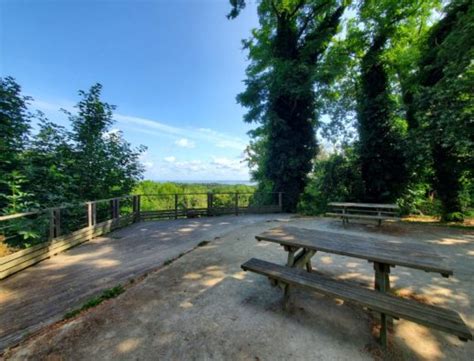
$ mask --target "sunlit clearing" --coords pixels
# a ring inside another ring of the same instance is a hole
[[[182,278],[186,279],[193,280],[202,278],[202,275],[197,273],[189,273],[187,274]]]
[[[138,346],[140,342],[138,339],[135,339],[131,338],[124,341],[123,341],[117,345],[117,350],[121,353],[127,353],[132,351],[136,349]]]
[[[193,307],[193,304],[192,303],[188,301],[185,301],[181,303],[180,306],[181,308],[185,308],[185,309]]]
[[[440,348],[438,343],[435,338],[426,327],[413,323],[405,321],[401,321],[397,323],[397,329],[396,333],[402,336],[404,341],[408,347],[424,359],[429,360],[437,360],[445,357]]]
[[[241,280],[245,279],[246,275],[246,272],[242,271],[235,273],[232,275],[233,278]]]

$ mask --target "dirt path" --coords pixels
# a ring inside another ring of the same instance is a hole
[[[239,265],[252,256],[284,264],[285,254],[276,244],[256,243],[254,235],[283,222],[250,223],[235,230],[203,247],[198,248],[158,271],[152,273],[117,298],[109,301],[67,323],[56,325],[32,338],[7,354],[6,359],[21,360],[30,359],[67,360],[101,359],[108,360],[372,360],[375,355],[381,355],[372,333],[373,321],[367,312],[358,307],[308,292],[292,292],[290,311],[284,312],[281,308],[281,291],[271,287],[265,277],[243,272]],[[375,236],[383,232],[385,238],[428,245],[447,256],[456,276],[447,280],[438,275],[397,267],[391,273],[392,285],[405,295],[416,295],[420,300],[459,311],[470,327],[474,328],[474,313],[471,301],[474,295],[474,233],[450,229],[401,225],[378,228],[351,224],[343,229],[338,221],[323,219],[291,219],[291,225]],[[395,321],[394,332],[390,337],[391,349],[387,359],[402,360],[471,360],[474,353],[474,342],[464,343],[452,336],[403,320]],[[367,285],[373,283],[373,268],[366,261],[320,253],[312,260],[316,270]]]
[[[155,269],[165,262],[194,247],[203,240],[212,240],[233,230],[270,219],[274,219],[276,215],[251,215],[238,217],[230,216],[189,220],[180,220],[149,222],[141,222],[111,233],[106,237],[100,237],[36,265],[0,282],[0,351],[16,342],[26,335],[62,318],[66,312],[79,306],[88,299],[106,289]]]

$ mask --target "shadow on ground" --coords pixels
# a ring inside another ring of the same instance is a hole
[[[241,271],[240,264],[252,257],[256,257],[280,263],[285,263],[285,253],[275,244],[255,241],[254,236],[266,229],[279,225],[279,221],[261,222],[242,226],[202,247],[196,249],[162,269],[149,275],[144,281],[129,289],[126,293],[67,323],[53,327],[12,350],[6,356],[13,359],[32,359],[53,358],[73,360],[89,359],[96,354],[107,360],[135,359],[146,360],[162,359],[259,360],[317,359],[364,360],[383,358],[398,360],[470,360],[474,350],[473,343],[463,343],[455,337],[403,320],[395,322],[388,354],[382,354],[374,339],[377,323],[370,314],[355,306],[313,293],[296,291],[292,293],[289,312],[281,309],[281,290],[272,287],[266,278]],[[290,219],[291,225],[338,232],[363,234],[397,241],[431,245],[447,257],[454,270],[455,277],[446,279],[434,274],[398,267],[393,270],[391,276],[392,283],[402,295],[445,307],[450,307],[460,312],[471,328],[474,324],[472,305],[474,240],[472,233],[436,227],[412,226],[387,224],[380,229],[362,224],[351,224],[345,227],[332,219]],[[365,261],[321,253],[312,259],[316,272],[324,272],[371,287],[373,280],[372,265]]]

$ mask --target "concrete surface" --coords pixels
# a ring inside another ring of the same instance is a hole
[[[87,360],[92,359],[115,360],[368,360],[375,359],[412,360],[471,360],[474,353],[474,342],[463,343],[453,336],[402,320],[395,322],[388,353],[384,355],[377,346],[375,338],[377,322],[361,308],[313,293],[298,291],[292,292],[290,309],[286,312],[281,309],[281,291],[272,287],[264,277],[242,271],[239,265],[253,256],[280,263],[285,263],[285,252],[276,244],[255,242],[254,235],[285,222],[302,227],[376,236],[380,234],[402,242],[414,242],[432,247],[447,257],[454,270],[454,277],[446,279],[439,275],[398,267],[392,270],[391,282],[400,294],[459,311],[470,327],[474,328],[474,314],[471,302],[474,291],[474,232],[418,225],[388,224],[380,228],[352,223],[343,229],[340,221],[317,218],[301,218],[281,221],[251,223],[238,227],[223,237],[196,249],[130,287],[125,293],[69,321],[52,326],[6,353],[5,359]],[[370,286],[373,281],[372,265],[357,259],[320,253],[312,259],[315,270]]]

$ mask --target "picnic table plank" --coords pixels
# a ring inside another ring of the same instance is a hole
[[[377,312],[393,317],[402,318],[437,329],[454,334],[464,340],[472,340],[472,333],[457,312],[435,306],[420,303],[414,300],[406,299],[361,287],[348,282],[319,274],[305,272],[304,270],[277,265],[269,262],[254,258],[241,265],[242,269],[258,273],[278,280],[290,285],[306,288],[361,305]]]
[[[332,202],[328,203],[329,206],[340,207],[346,207],[363,208],[384,209],[398,209],[399,207],[395,204],[385,204],[365,203],[344,202]]]
[[[264,232],[256,236],[257,241],[267,241],[277,243],[286,246],[297,247],[363,259],[374,262],[396,266],[401,266],[431,272],[439,273],[446,277],[454,274],[453,270],[445,264],[445,258],[441,256],[428,247],[416,245],[408,243],[402,243],[381,238],[374,238],[323,231],[292,227],[290,226],[281,226]]]

